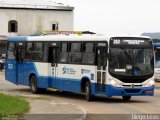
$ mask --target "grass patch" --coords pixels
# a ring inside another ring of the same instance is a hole
[[[21,115],[29,110],[29,103],[23,98],[19,96],[13,96],[2,94],[0,92],[0,114],[2,115],[6,114],[4,115],[9,115],[16,114]]]

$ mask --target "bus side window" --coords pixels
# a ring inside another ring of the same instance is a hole
[[[43,46],[42,42],[35,42],[33,48],[32,55],[32,59],[36,61],[42,61],[43,59]]]
[[[63,43],[62,42],[61,47],[60,53],[59,62],[63,63],[67,63],[68,59],[68,47],[67,43]]]
[[[49,50],[48,47],[48,43],[44,43],[44,56],[43,61],[46,62],[48,61],[48,54]]]
[[[7,54],[7,59],[16,59],[16,44],[14,42],[10,42],[8,43]]]
[[[30,43],[27,43],[26,51],[25,52],[25,60],[32,60],[32,55],[33,43],[29,42]]]
[[[82,56],[81,49],[81,43],[71,43],[71,51],[69,53],[69,62],[72,63],[81,63]]]
[[[84,43],[83,46],[83,51],[82,60],[82,64],[94,64],[95,60],[94,53],[94,44],[92,43]]]

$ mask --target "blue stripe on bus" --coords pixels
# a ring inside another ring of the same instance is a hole
[[[109,96],[153,96],[154,94],[154,87],[156,86],[153,85],[149,87],[134,88],[129,88],[119,87],[115,87],[110,85],[106,85],[106,95]],[[153,92],[153,93],[147,93],[147,91],[153,91]],[[128,91],[133,91],[133,92],[126,92]],[[140,92],[135,92],[135,94],[134,91],[139,91]]]
[[[21,80],[21,84],[28,86],[29,86],[29,75],[32,73],[34,73],[37,78],[38,87],[41,88],[56,88],[62,91],[66,91],[78,93],[81,93],[81,81],[80,79],[62,78],[52,77],[46,76],[42,76],[38,75],[38,73],[34,63],[30,62],[24,61],[23,67],[26,68],[21,71],[22,73],[23,79]],[[107,96],[153,96],[154,93],[146,93],[147,90],[154,90],[154,86],[143,88],[128,88],[118,87],[114,87],[110,85],[106,85],[106,92],[100,94],[103,94]],[[6,75],[6,79],[11,82],[17,84],[20,82],[16,80],[19,79],[15,76],[19,76],[16,74],[18,69],[16,67],[18,64],[13,60],[7,60],[6,63],[6,71],[8,71]],[[97,84],[95,83],[91,83],[91,89],[92,87],[91,92],[94,96],[95,95],[99,93],[96,91]],[[127,93],[126,90],[128,90],[132,91],[136,90],[136,89],[140,91],[136,93]],[[9,67],[13,69],[8,69]],[[13,65],[13,66],[11,65],[12,63]]]
[[[11,41],[27,41],[28,37],[26,36],[10,36],[6,38],[8,39],[6,40]]]
[[[46,78],[46,80],[43,80],[39,78],[38,81],[39,84],[37,85],[41,88],[49,88],[48,83],[52,81],[52,88],[56,88],[60,90],[61,91],[65,91],[77,93],[81,93],[81,80],[79,79],[56,78]],[[154,85],[150,87],[133,88],[114,87],[110,85],[106,85],[106,92],[104,93],[100,93],[110,97],[111,96],[152,96],[154,95],[154,91],[153,93],[148,93],[145,91],[153,91],[154,89]],[[92,87],[91,91],[92,95],[95,95],[99,93],[97,92],[96,89],[97,84],[95,83],[91,83],[91,89]],[[131,93],[126,92],[127,90],[130,91],[134,91],[139,90],[139,92]]]

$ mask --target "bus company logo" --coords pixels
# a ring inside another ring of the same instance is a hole
[[[90,73],[90,70],[85,69],[81,69],[81,73],[83,74],[86,73]]]
[[[69,68],[64,67],[63,70],[63,74],[68,74]]]
[[[13,64],[8,64],[8,69],[13,69]]]
[[[72,68],[69,68],[65,67],[61,70],[63,70],[63,74],[75,74],[76,72],[77,71]]]

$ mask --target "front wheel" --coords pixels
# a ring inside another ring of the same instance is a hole
[[[131,99],[131,96],[122,96],[123,100],[128,101]]]
[[[91,101],[93,96],[91,94],[91,89],[90,84],[87,80],[85,87],[85,97],[87,101]]]

